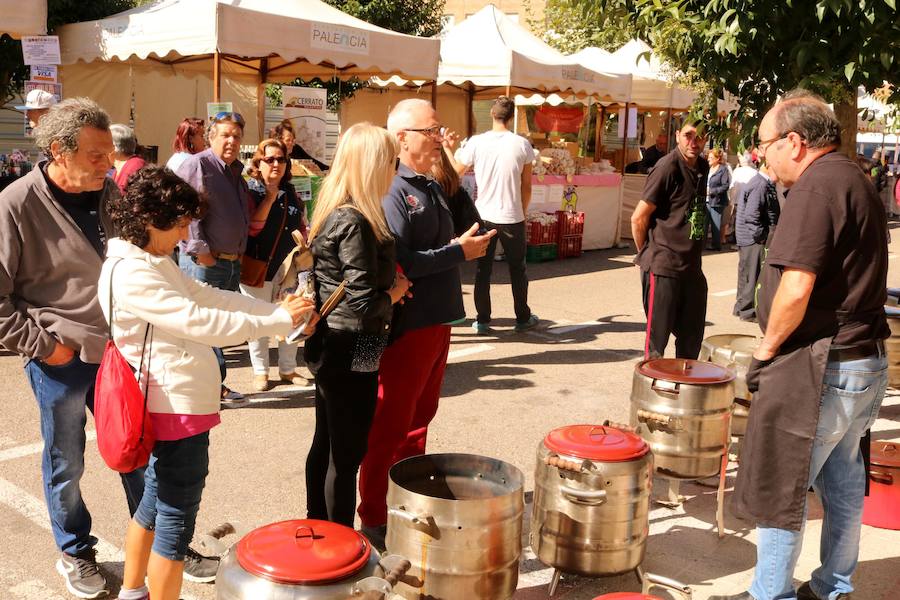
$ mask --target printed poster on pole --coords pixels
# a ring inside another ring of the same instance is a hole
[[[326,162],[326,127],[327,93],[326,89],[288,86],[282,86],[284,118],[290,120],[294,128],[296,139],[295,143],[315,159],[321,162]]]

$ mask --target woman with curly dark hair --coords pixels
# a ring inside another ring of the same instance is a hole
[[[140,170],[130,178],[125,195],[110,202],[109,213],[121,236],[110,240],[98,287],[98,294],[116,346],[141,379],[147,381],[147,405],[156,441],[146,470],[143,497],[127,531],[124,579],[120,598],[150,598],[144,583],[146,576],[155,599],[178,600],[186,557],[208,469],[209,430],[219,424],[220,374],[212,347],[229,346],[265,335],[288,335],[314,307],[310,301],[289,295],[279,306],[201,284],[186,275],[170,257],[176,244],[188,236],[188,223],[202,215],[203,204],[196,190],[166,168],[151,166]],[[205,581],[216,577],[212,569]]]
[[[246,295],[270,302],[275,300],[273,279],[283,261],[296,245],[290,233],[299,229],[305,236],[306,226],[304,205],[298,198],[289,177],[287,149],[281,141],[269,138],[260,142],[250,162],[248,187],[251,195],[251,218],[245,256],[255,260],[260,267],[258,273],[242,267],[240,290]],[[253,386],[256,391],[266,391],[269,387],[269,338],[263,338],[249,341],[249,353],[253,371]],[[297,345],[282,340],[278,344],[278,376],[280,381],[296,384],[305,385],[312,375],[306,376],[297,371]]]

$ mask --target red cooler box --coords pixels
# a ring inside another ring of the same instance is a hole
[[[869,473],[870,483],[870,494],[864,501],[863,523],[875,527],[894,530],[900,530],[900,450],[897,443],[874,441],[871,445],[871,464]]]

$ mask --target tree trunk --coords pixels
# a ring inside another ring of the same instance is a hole
[[[834,112],[841,126],[841,136],[842,142],[840,151],[848,155],[850,158],[855,160],[856,154],[856,139],[858,120],[857,97],[854,89],[850,100],[844,100],[834,103]]]

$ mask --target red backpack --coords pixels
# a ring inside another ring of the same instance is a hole
[[[117,262],[110,271],[109,314],[109,336],[95,381],[94,400],[94,415],[98,446],[101,456],[109,467],[121,473],[127,473],[147,465],[155,442],[151,421],[147,408],[147,395],[149,383],[150,352],[147,352],[147,372],[143,371],[144,353],[150,335],[149,351],[152,351],[151,327],[148,323],[143,342],[140,365],[136,376],[135,372],[115,345],[112,333],[113,309],[112,291],[113,275]],[[140,377],[144,377],[144,390],[139,384]]]

